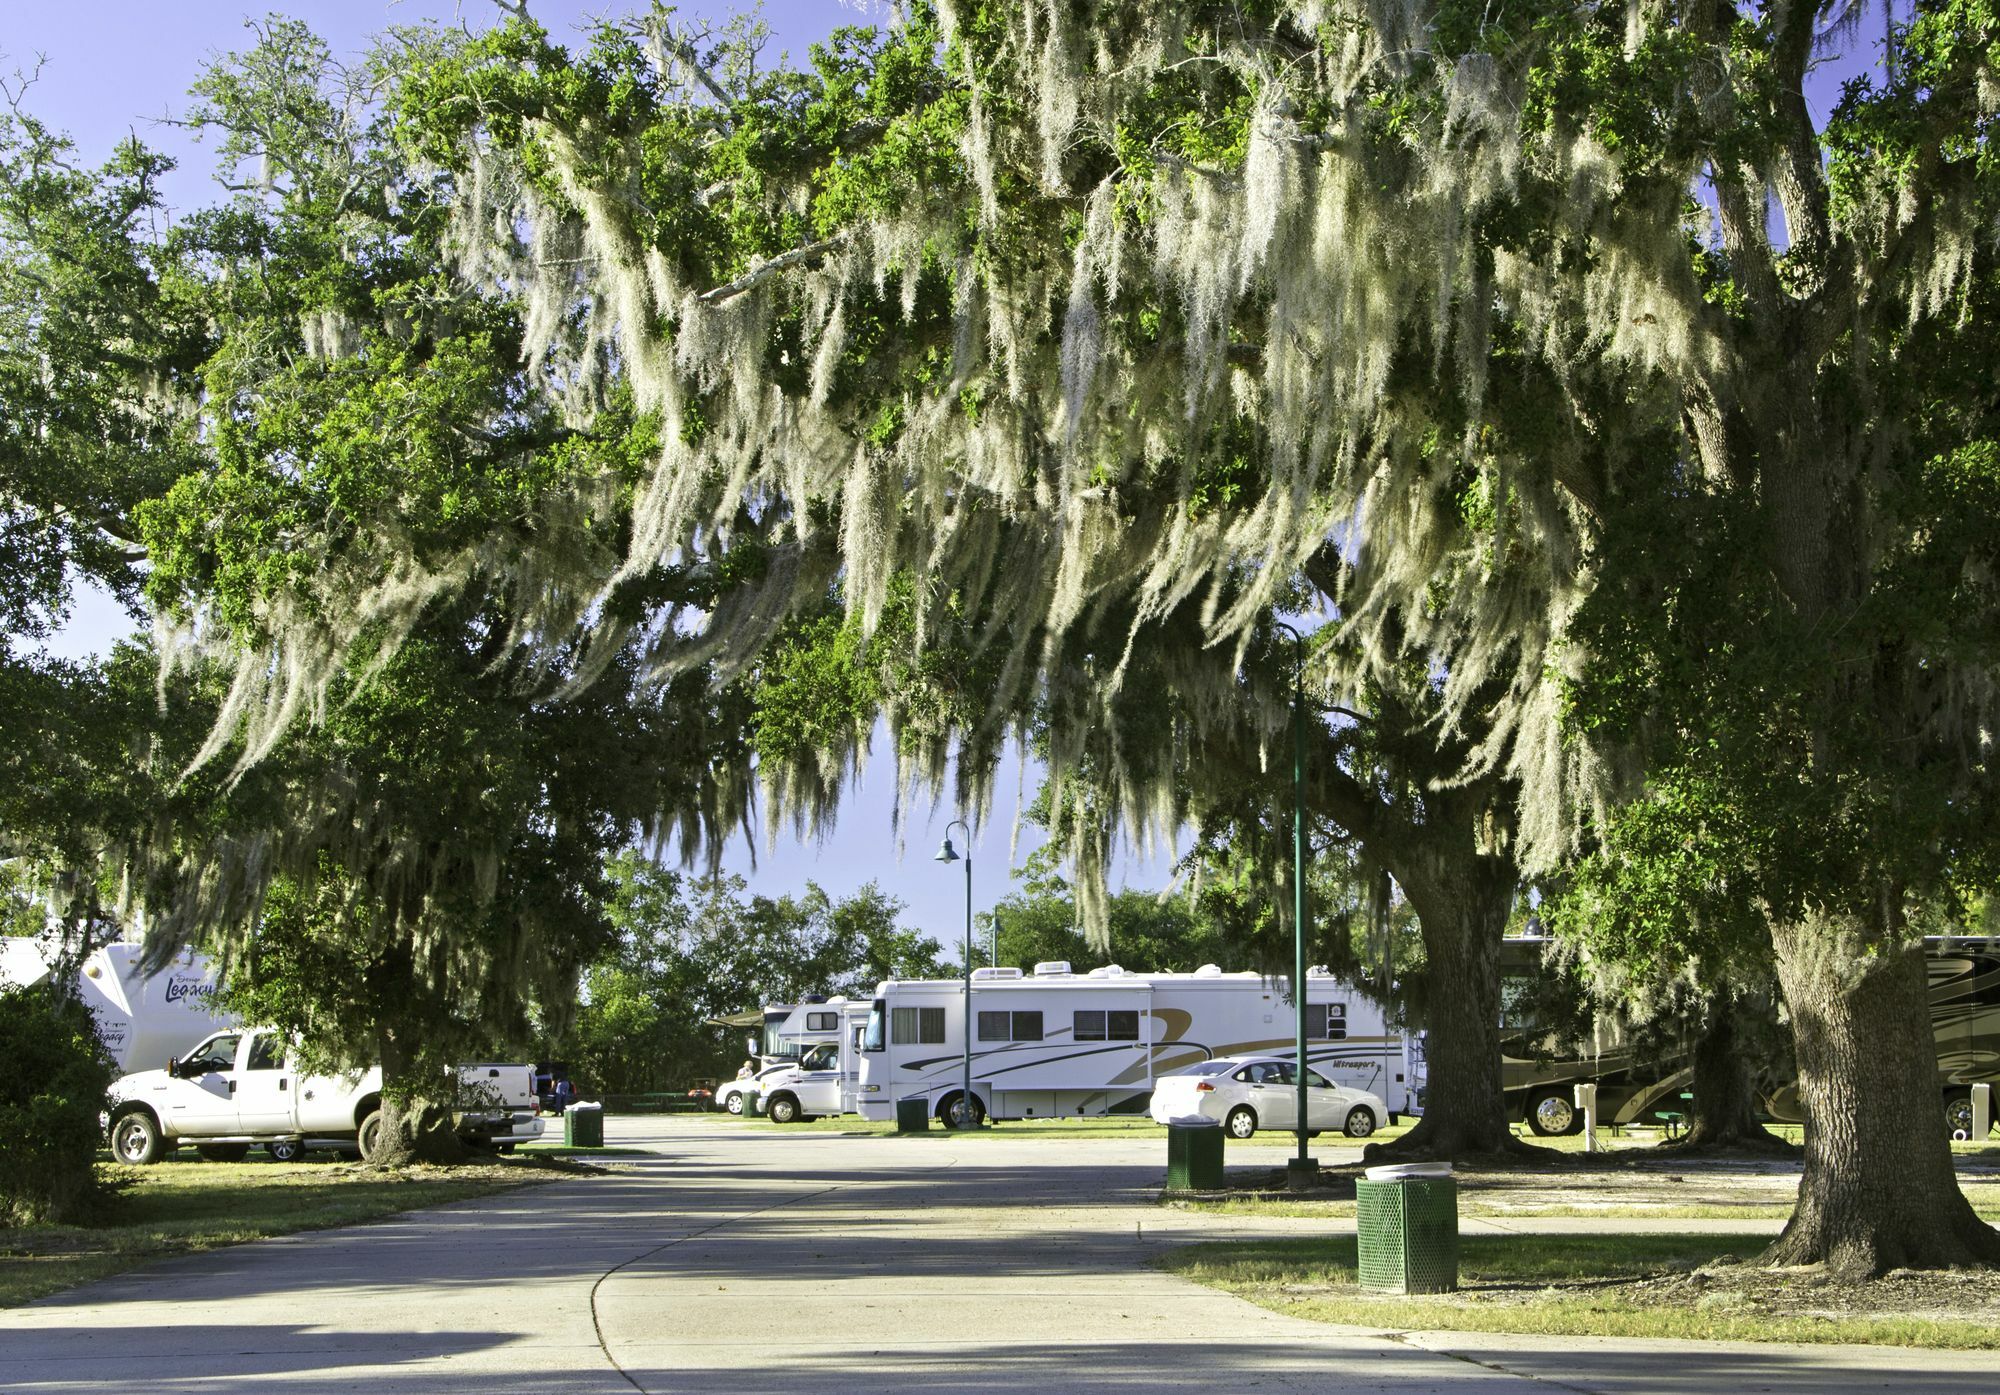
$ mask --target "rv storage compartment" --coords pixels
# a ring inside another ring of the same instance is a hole
[[[927,1100],[922,1096],[899,1098],[896,1103],[896,1124],[898,1133],[924,1132],[928,1129],[930,1114]]]
[[[1211,1191],[1223,1189],[1224,1181],[1224,1130],[1217,1121],[1198,1116],[1168,1121],[1168,1150],[1167,1189],[1175,1191]]]
[[[1371,1168],[1357,1184],[1358,1283],[1362,1289],[1411,1294],[1450,1292],[1457,1289],[1458,1234],[1455,1183],[1449,1164],[1414,1164]]]
[[[602,1147],[604,1139],[602,1105],[597,1103],[577,1103],[569,1106],[564,1116],[564,1140],[566,1145],[574,1147]]]

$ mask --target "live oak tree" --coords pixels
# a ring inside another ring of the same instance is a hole
[[[1413,659],[1435,665],[1441,727],[1466,747],[1453,788],[1495,773],[1519,790],[1512,856],[1532,868],[1557,866],[1635,790],[1628,752],[1644,751],[1654,792],[1744,813],[1814,1126],[1799,1210],[1775,1255],[1852,1270],[1993,1258],[1997,1242],[1956,1193],[1942,1139],[1907,1125],[1908,1101],[1935,1088],[1907,908],[1985,855],[1991,687],[1989,329],[1993,12],[1983,3],[1920,4],[1884,81],[1852,90],[1822,134],[1803,91],[1813,53],[1846,5],[1534,7],[1499,4],[1152,3],[1085,12],[1066,4],[913,6],[898,30],[838,38],[801,74],[759,66],[749,34],[689,35],[656,11],[570,54],[527,23],[432,53],[396,97],[400,139],[450,205],[459,273],[520,314],[527,375],[579,430],[624,406],[657,430],[628,460],[632,516],[611,570],[587,547],[438,551],[421,584],[488,564],[535,607],[525,638],[590,628],[579,677],[638,643],[659,672],[745,664],[832,590],[868,633],[905,576],[918,637],[957,628],[993,668],[975,698],[1017,723],[1049,713],[1053,764],[1081,769],[1158,627],[1192,613],[1216,650],[1245,654],[1330,539],[1354,562],[1338,605],[1361,676]],[[251,745],[324,687],[370,616],[402,613],[410,576],[353,574],[311,625],[281,624],[273,702],[237,711]],[[1123,823],[1162,832],[1176,808],[1171,763],[1125,765],[1115,742],[1098,784]],[[663,571],[732,583],[681,604],[630,606]],[[1210,711],[1239,696],[1227,666],[1192,674],[1181,696]],[[937,742],[911,756],[940,779]]]

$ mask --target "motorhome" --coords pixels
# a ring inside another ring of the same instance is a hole
[[[819,1006],[802,1006],[796,1014],[802,1033],[813,1034],[791,1069],[774,1072],[760,1079],[766,1114],[773,1122],[784,1123],[799,1119],[859,1112],[861,1047],[871,1003],[836,997]],[[824,1040],[818,1035],[831,1027],[839,1033],[835,1040]]]
[[[1687,1113],[1692,1082],[1691,1043],[1644,1043],[1616,1009],[1568,1001],[1555,1002],[1556,1015],[1585,1018],[1584,1041],[1571,1040],[1573,1032],[1552,1032],[1547,1021],[1551,993],[1559,998],[1576,993],[1544,964],[1553,941],[1536,936],[1502,942],[1502,1082],[1509,1110],[1543,1136],[1577,1132],[1584,1123],[1571,1094],[1576,1083],[1595,1083],[1598,1118],[1607,1124],[1670,1123]],[[1932,937],[1925,942],[1932,1027],[1937,1049],[1941,1116],[1948,1133],[1970,1133],[1972,1084],[1987,1083],[2000,1090],[2000,937]],[[1765,1063],[1762,1105],[1774,1119],[1796,1123],[1804,1118],[1798,1091],[1780,1062]]]
[[[749,1073],[719,1084],[714,1095],[714,1107],[736,1115],[756,1111],[771,1094],[769,1081],[794,1073],[802,1057],[815,1048],[836,1043],[840,1034],[841,1011],[847,1000],[813,995],[800,1004],[766,1004],[757,1015],[762,1024],[759,1035],[751,1039],[752,1063]],[[815,1114],[838,1110],[812,1110]]]
[[[976,968],[970,977],[972,1116],[1005,1119],[1144,1113],[1156,1077],[1206,1059],[1252,1052],[1288,1056],[1296,1051],[1296,1012],[1283,984],[1251,972],[1227,973],[1210,964],[1190,973],[1138,973],[1114,965],[1075,974],[1067,963],[1049,961],[1027,972],[1014,968]],[[963,1088],[967,989],[963,980],[886,980],[870,1006],[860,1051],[859,1113],[870,1121],[894,1118],[898,1099],[922,1097],[930,1113],[947,1120],[959,1117]],[[1307,1060],[1335,1082],[1379,1094],[1394,1117],[1409,1108],[1409,1055],[1406,1037],[1387,1023],[1379,1005],[1321,969],[1306,977]]]
[[[121,1073],[158,1068],[231,1020],[214,1006],[219,978],[212,964],[201,955],[185,950],[152,973],[144,972],[142,945],[121,942],[102,946],[84,957],[76,975],[75,990],[94,1016],[100,1037]],[[0,938],[0,983],[25,988],[45,979],[51,970],[48,955],[40,941],[27,937]]]

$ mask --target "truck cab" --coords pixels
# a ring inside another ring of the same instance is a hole
[[[839,1115],[844,1109],[844,1084],[840,1042],[822,1042],[806,1049],[795,1065],[766,1077],[762,1082],[765,1113],[772,1122],[781,1124],[826,1115]]]

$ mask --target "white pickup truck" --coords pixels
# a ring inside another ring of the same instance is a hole
[[[108,1127],[113,1153],[121,1162],[151,1164],[185,1143],[213,1161],[238,1161],[257,1143],[280,1160],[292,1160],[313,1144],[352,1149],[371,1156],[381,1127],[381,1076],[379,1068],[339,1075],[301,1075],[285,1037],[269,1028],[217,1031],[165,1069],[136,1072],[119,1078],[109,1090]],[[542,1135],[544,1125],[536,1116],[530,1065],[480,1064],[458,1067],[456,1130],[469,1142],[506,1149]]]

